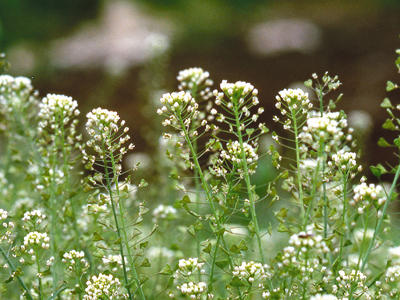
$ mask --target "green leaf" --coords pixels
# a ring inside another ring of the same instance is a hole
[[[309,79],[305,81],[304,84],[306,87],[311,88],[312,86],[312,82],[313,84],[312,79]]]
[[[387,91],[389,92],[398,88],[400,87],[396,84],[390,81],[387,81],[386,90]]]
[[[400,148],[400,137],[398,137],[393,140],[393,141],[395,145],[399,148]]]
[[[193,225],[190,225],[187,230],[187,231],[191,236],[195,237],[196,233],[195,234],[195,229]]]
[[[226,267],[229,263],[230,262],[226,259],[222,260],[220,260],[215,262],[216,266],[217,266],[221,269],[225,269],[223,268]]]
[[[392,120],[390,119],[388,119],[383,123],[382,128],[389,130],[395,131],[396,129],[396,128]]]
[[[172,275],[173,273],[173,271],[169,264],[168,264],[158,273],[161,275]]]
[[[141,179],[140,183],[138,187],[140,188],[143,187],[147,187],[148,185],[147,181],[145,179]]]
[[[250,129],[246,129],[246,133],[249,137],[250,136],[254,133],[255,129],[253,128],[248,128]]]
[[[141,248],[139,249],[143,249],[147,247],[149,242],[148,241],[144,241],[146,242],[140,243],[139,247]]]
[[[103,240],[103,238],[98,232],[94,232],[93,235],[93,241],[99,241]]]
[[[370,166],[370,169],[374,176],[380,178],[381,176],[382,175],[387,173],[387,171],[382,164],[379,164],[375,166]]]
[[[384,99],[381,104],[380,106],[383,108],[393,108],[393,106],[390,100],[388,99],[390,98],[384,98]]]
[[[191,201],[188,195],[185,195],[180,202],[183,204],[187,204],[192,202]]]
[[[377,144],[379,145],[377,146],[384,147],[391,147],[394,145],[392,145],[386,141],[383,137],[380,137]]]
[[[230,283],[231,286],[236,287],[240,287],[244,286],[244,283],[237,277],[233,277],[233,278]]]
[[[143,267],[151,267],[151,265],[150,261],[146,258],[145,258],[140,266]]]
[[[208,243],[207,246],[202,249],[203,252],[210,254],[211,253],[211,249],[212,249],[211,243]]]

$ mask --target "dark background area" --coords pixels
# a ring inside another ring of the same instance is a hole
[[[139,152],[152,152],[151,132],[158,130],[151,123],[155,118],[154,104],[162,91],[173,91],[176,87],[175,78],[179,70],[197,65],[209,71],[217,86],[222,79],[233,81],[242,80],[251,82],[259,89],[261,102],[266,109],[263,120],[275,130],[272,120],[274,97],[279,90],[308,79],[313,72],[337,74],[343,83],[341,91],[345,95],[339,107],[349,113],[360,110],[369,114],[372,126],[363,140],[368,151],[363,154],[364,163],[371,164],[394,158],[390,150],[376,147],[378,136],[388,135],[380,129],[386,114],[378,105],[386,95],[385,86],[387,80],[400,81],[394,65],[395,49],[400,48],[400,0],[330,1],[310,1],[215,0],[201,1],[175,0],[168,1],[156,0],[119,1],[79,0],[0,0],[0,51],[5,52],[11,64],[10,73],[30,77],[42,96],[48,92],[68,94],[78,100],[83,114],[96,106],[103,106],[118,111],[131,127],[134,140]],[[389,95],[393,103],[400,103],[400,93],[396,91]]]

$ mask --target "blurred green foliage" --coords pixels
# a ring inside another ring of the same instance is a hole
[[[102,2],[101,0],[28,0],[0,0],[0,47],[3,49],[18,41],[32,41],[39,42],[44,41],[61,36],[72,29],[78,24],[83,21],[96,17]]]

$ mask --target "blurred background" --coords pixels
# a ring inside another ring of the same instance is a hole
[[[119,112],[122,118],[128,121],[138,152],[150,153],[156,146],[154,135],[159,129],[155,123],[155,107],[162,92],[176,89],[176,75],[179,70],[190,67],[201,67],[209,71],[217,86],[222,79],[250,81],[259,89],[261,102],[266,109],[264,120],[273,130],[275,125],[270,121],[275,111],[273,107],[274,97],[280,89],[301,84],[314,72],[321,74],[328,70],[333,75],[338,74],[343,84],[341,92],[345,94],[339,108],[344,109],[349,116],[352,126],[364,133],[362,140],[368,150],[363,157],[366,164],[382,162],[388,155],[376,146],[377,137],[385,134],[380,129],[386,114],[378,105],[386,95],[385,88],[387,80],[400,81],[394,65],[395,49],[400,47],[400,0],[360,0],[356,1],[322,0],[204,0],[200,1],[188,0],[0,0],[0,52],[5,52],[11,65],[9,73],[30,77],[42,96],[49,92],[69,95],[78,100],[84,116],[93,107],[102,106]],[[400,103],[400,93],[393,92],[390,96],[394,104]]]

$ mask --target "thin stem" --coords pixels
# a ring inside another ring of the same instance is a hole
[[[259,254],[262,262],[264,265],[265,261],[262,246],[259,227],[256,213],[255,204],[254,194],[255,194],[254,190],[251,185],[248,167],[243,141],[242,132],[240,129],[240,122],[238,108],[237,101],[233,101],[234,103],[234,112],[236,124],[236,130],[240,145],[241,149],[241,157],[244,176],[245,182],[246,184],[247,194],[249,198],[252,223],[253,223],[256,237],[259,250]]]
[[[209,292],[213,291],[212,290],[212,286],[213,282],[212,281],[214,273],[215,268],[215,264],[216,260],[217,252],[219,245],[221,237],[221,235],[218,235],[216,243],[213,254],[212,259],[211,269],[210,272],[208,288]]]
[[[16,269],[14,265],[5,252],[1,246],[0,248],[0,252],[6,261],[13,275],[16,271]],[[20,276],[16,275],[14,275],[17,279],[19,283],[23,289],[26,293],[26,295],[25,295],[29,300],[33,300],[33,298],[29,290],[23,281]]]
[[[400,165],[398,165],[397,168],[394,179],[391,186],[389,193],[384,204],[381,217],[379,219],[372,238],[371,240],[365,256],[362,262],[361,271],[362,273],[365,267],[373,246],[375,242],[376,238],[379,233],[384,219],[386,215],[386,211],[390,201],[392,200],[392,198],[398,179],[400,175]]]
[[[133,257],[130,250],[129,241],[127,235],[124,218],[124,210],[123,203],[120,196],[116,166],[113,154],[110,152],[113,174],[114,174],[115,186],[118,200],[118,204],[122,228],[121,226],[121,229],[124,241],[128,256],[128,259],[131,266],[133,275],[139,292],[140,298],[144,300],[145,296],[137,273],[136,267],[134,263]]]
[[[107,163],[107,161],[104,161],[105,165],[105,171],[107,187],[108,192],[110,196],[110,198],[112,209],[113,215],[117,230],[117,234],[119,241],[119,245],[123,270],[125,284],[128,294],[130,300],[133,300],[129,285],[129,281],[126,268],[125,258],[122,241],[119,223],[116,210],[115,207],[112,190],[111,185],[108,168]],[[103,151],[105,154],[105,148],[103,142]]]
[[[345,173],[343,177],[343,192],[342,190],[343,196],[343,202],[342,221],[342,225],[343,223],[346,227],[345,228],[345,232],[341,235],[340,244],[339,259],[338,257],[339,266],[341,263],[344,245],[344,241],[345,235],[349,229],[350,229],[348,225],[347,208],[347,181],[348,173]]]
[[[301,209],[301,218],[303,219],[305,213],[304,206],[303,192],[302,181],[302,176],[300,170],[300,154],[299,139],[298,134],[297,119],[295,115],[295,111],[291,108],[291,113],[292,117],[293,125],[295,140],[296,164],[297,172],[297,184]]]
[[[208,201],[216,222],[218,229],[217,238],[220,237],[224,243],[223,233],[220,233],[220,226],[221,228],[220,220],[215,207],[211,192],[202,170],[198,161],[197,154],[189,137],[189,134],[180,114],[177,116],[181,126],[181,128],[184,134],[184,137],[187,143],[190,150],[194,165],[197,170],[202,186],[206,194],[206,197]],[[228,259],[231,269],[233,265],[232,262],[232,258],[228,254]],[[213,274],[210,274],[210,283],[213,279]]]
[[[36,257],[37,274],[38,280],[38,288],[39,300],[43,299],[42,292],[42,288],[41,271],[40,266],[38,253],[35,253]]]

